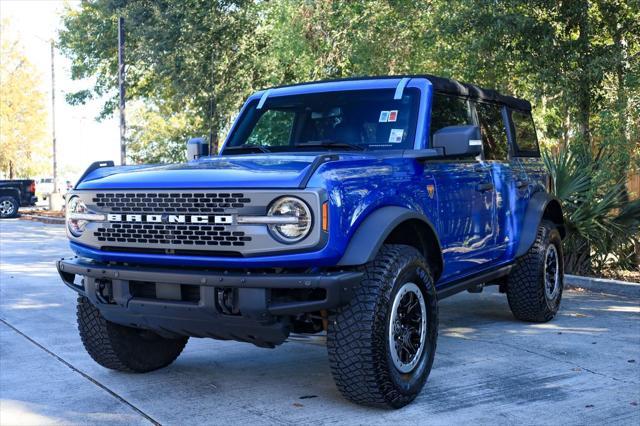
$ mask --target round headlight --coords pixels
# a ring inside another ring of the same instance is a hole
[[[67,220],[67,224],[69,231],[73,236],[77,237],[81,236],[85,229],[87,222],[86,220],[80,220],[72,218],[74,213],[88,213],[88,210],[85,204],[76,196],[69,198],[67,205],[66,212]]]
[[[268,211],[268,216],[270,216],[282,218],[282,223],[268,225],[272,235],[278,240],[285,243],[295,243],[305,238],[309,234],[312,224],[311,211],[305,202],[297,198],[291,197],[283,197],[274,201],[271,205]]]

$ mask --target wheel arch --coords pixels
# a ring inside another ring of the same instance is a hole
[[[384,243],[411,245],[416,248],[424,255],[432,269],[434,282],[438,279],[443,269],[443,262],[440,242],[433,226],[424,215],[404,207],[394,206],[386,206],[378,209],[365,218],[351,238],[346,250],[338,265],[343,266],[355,266],[364,264],[373,260]]]
[[[555,224],[563,240],[566,236],[566,232],[562,207],[560,201],[555,197],[545,192],[540,191],[533,194],[529,201],[528,206],[520,232],[520,236],[518,246],[516,253],[516,257],[520,257],[526,253],[534,242],[537,234],[537,230],[539,225],[542,220],[549,220]]]

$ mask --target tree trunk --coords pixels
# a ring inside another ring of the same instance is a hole
[[[620,117],[621,135],[624,140],[627,141],[631,138],[628,113],[628,98],[625,78],[628,59],[628,55],[625,42],[622,37],[619,30],[614,33],[614,43],[619,56],[616,66],[617,90],[617,105],[618,113]]]
[[[579,37],[578,35],[579,61],[579,71],[577,100],[578,112],[577,116],[579,128],[579,133],[583,142],[587,147],[591,148],[591,143],[590,126],[592,82],[590,76],[591,58],[590,47],[589,2],[585,1],[582,6],[578,21]]]
[[[13,162],[11,161],[9,161],[9,180],[10,180],[14,179],[14,175]]]

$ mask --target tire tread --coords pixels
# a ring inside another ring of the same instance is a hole
[[[554,223],[544,220],[538,228],[536,238],[529,250],[521,257],[517,261],[508,278],[507,285],[507,297],[510,308],[516,318],[524,321],[535,322],[547,322],[555,316],[557,309],[551,309],[546,302],[543,279],[545,251],[552,237],[560,239]],[[562,262],[561,247],[558,253]],[[562,276],[560,283],[562,286]]]
[[[374,334],[376,323],[385,322],[386,310],[378,309],[381,304],[391,305],[390,296],[394,279],[401,262],[419,260],[427,274],[426,280],[433,285],[423,256],[413,247],[402,245],[384,245],[375,259],[361,268],[365,275],[350,304],[331,313],[329,317],[329,331],[327,337],[327,347],[331,372],[338,389],[345,397],[353,402],[364,405],[399,408],[411,402],[417,395],[408,395],[399,393],[378,366],[386,362],[385,354],[378,350],[383,337],[386,345],[386,337]],[[437,319],[437,302],[435,315]],[[437,323],[436,335],[431,338],[437,338]]]
[[[154,352],[148,360],[141,360],[142,357],[134,356],[133,351],[139,350],[144,341],[133,333],[131,328],[112,323],[106,320],[95,306],[85,296],[79,296],[77,302],[77,319],[80,336],[84,347],[94,361],[106,368],[118,371],[136,373],[152,371],[169,365],[180,355],[187,342],[188,338],[168,339],[162,339],[162,345],[154,345]]]

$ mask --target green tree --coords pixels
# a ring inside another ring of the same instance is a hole
[[[2,35],[0,42],[0,117],[0,170],[8,179],[33,177],[50,171],[48,144],[46,139],[47,119],[45,94],[40,88],[42,84],[41,80],[34,66],[29,62],[10,27],[8,21],[3,21],[0,31]]]
[[[591,145],[594,117],[602,111],[609,110],[618,102],[627,119],[631,113],[623,94],[638,93],[637,66],[640,38],[640,8],[637,0],[627,1],[612,0],[559,2],[549,0],[488,2],[479,0],[455,0],[451,2],[436,2],[428,45],[435,47],[431,56],[441,58],[440,63],[450,68],[441,71],[532,99],[540,108],[539,112],[544,119],[542,128],[546,136],[565,144],[569,138],[577,134],[585,144]],[[621,100],[611,99],[611,93],[620,95]]]
[[[255,85],[261,83],[264,75],[254,60],[263,38],[256,35],[255,26],[259,20],[258,11],[253,2],[246,0],[195,0],[150,2],[143,0],[98,0],[83,3],[78,10],[70,9],[66,12],[60,37],[60,47],[72,60],[72,78],[95,77],[95,84],[92,88],[68,95],[68,101],[77,104],[98,96],[113,96],[105,105],[102,116],[110,115],[117,106],[117,20],[119,16],[124,16],[126,30],[127,92],[128,100],[139,99],[156,106],[160,112],[171,111],[178,113],[189,111],[194,115],[184,123],[191,128],[197,128],[199,134],[211,134],[215,146],[219,133],[229,125],[229,121],[245,97]]]
[[[130,142],[128,147],[129,157],[136,163],[166,163],[186,160],[186,141],[196,134],[200,126],[197,120],[193,121],[193,115],[187,111],[175,113],[168,111],[161,111],[157,108],[146,105],[135,105],[131,110],[129,125]]]

